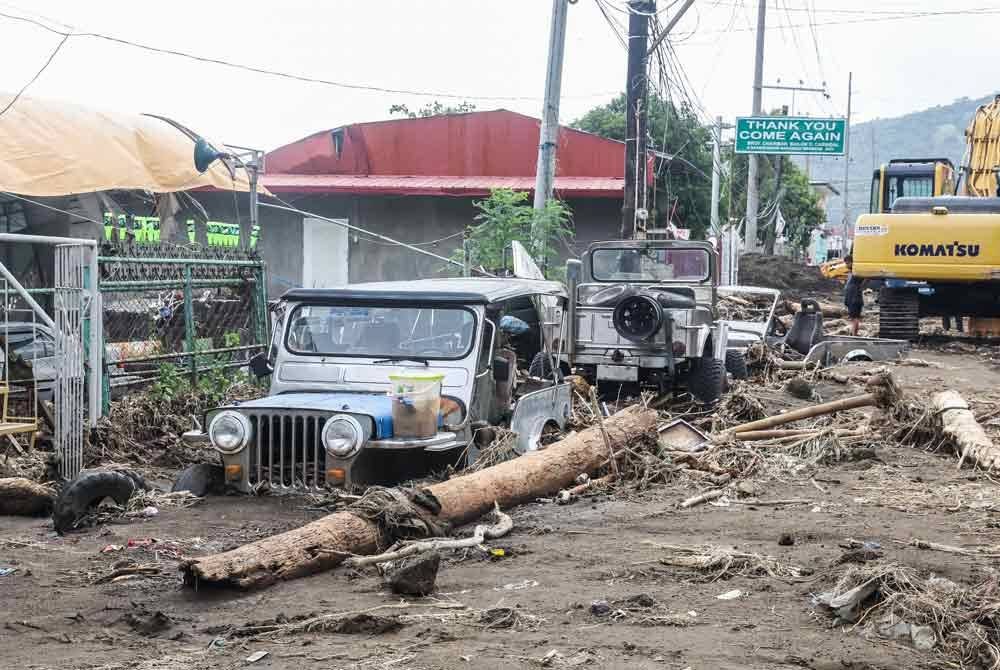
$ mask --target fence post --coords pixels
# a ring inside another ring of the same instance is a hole
[[[190,365],[191,377],[191,383],[193,387],[197,385],[197,362],[195,352],[195,329],[193,307],[192,282],[191,264],[185,264],[184,269],[184,286],[183,290],[184,308],[185,330],[185,343]]]

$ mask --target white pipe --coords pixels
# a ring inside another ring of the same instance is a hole
[[[47,326],[55,333],[56,327],[53,321],[28,292],[8,270],[4,264],[0,261],[0,272],[7,281],[32,309],[41,320]]]
[[[83,245],[96,248],[97,244],[96,240],[85,238],[55,237],[51,236],[33,235],[14,233],[0,233],[0,242],[25,243],[54,245],[69,244]]]

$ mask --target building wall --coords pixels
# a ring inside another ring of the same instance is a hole
[[[351,224],[411,244],[446,258],[461,248],[460,232],[468,225],[473,224],[476,213],[472,198],[407,196],[387,197],[321,196],[298,199],[293,203],[297,208],[329,218],[348,219]],[[400,280],[446,276],[448,264],[393,244],[351,231],[350,235],[349,278],[352,283],[371,281]],[[301,217],[262,207],[260,250],[270,270],[270,293],[273,297],[302,281],[302,242]],[[559,246],[560,259],[578,256],[590,242],[617,237],[621,216],[620,201],[606,199],[579,199],[570,202],[576,230],[576,240]],[[426,244],[435,240],[443,240],[435,244]]]

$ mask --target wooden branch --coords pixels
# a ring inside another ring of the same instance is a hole
[[[604,417],[599,405],[596,388],[591,387],[590,392],[591,401],[594,409],[598,425],[606,446],[608,453],[608,458],[612,472],[615,476],[619,476],[619,469],[617,461],[615,458],[615,451],[612,445],[606,429],[604,425]]]
[[[716,489],[688,498],[681,502],[679,506],[682,510],[705,503],[719,498],[724,495],[724,490],[720,489]]]
[[[739,425],[731,429],[731,433],[740,433],[763,430],[805,419],[857,408],[876,405],[878,401],[878,393],[867,393],[862,395],[845,398],[838,400],[803,408],[778,415]]]
[[[502,512],[497,504],[494,510],[494,514],[497,520],[493,525],[477,525],[471,537],[455,539],[446,538],[421,541],[409,544],[398,550],[371,556],[356,556],[348,558],[344,562],[345,566],[358,568],[374,564],[397,560],[422,553],[432,551],[468,548],[480,545],[487,539],[496,539],[507,535],[513,528],[513,522],[510,516]]]

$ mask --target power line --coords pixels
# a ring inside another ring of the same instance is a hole
[[[198,62],[212,64],[240,70],[289,80],[322,85],[351,90],[402,95],[409,95],[438,98],[492,101],[536,101],[542,99],[536,96],[469,95],[450,92],[401,89],[345,82],[281,71],[210,57],[202,56],[179,50],[158,47],[106,34],[94,32],[69,32],[52,27],[32,18],[0,12],[0,17],[13,21],[29,23],[47,31],[64,37],[64,41],[69,38],[92,38],[155,53],[174,56]],[[577,96],[563,96],[567,98],[578,98],[583,99],[611,95],[615,92],[602,92]]]
[[[10,109],[11,109],[25,91],[38,79],[43,72],[47,69],[70,36],[69,34],[65,34],[46,60],[42,66],[28,82],[24,84],[13,98],[0,112],[0,118]]]

